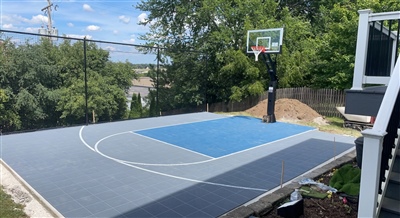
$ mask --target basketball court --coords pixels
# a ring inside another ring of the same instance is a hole
[[[44,199],[65,217],[217,217],[279,186],[281,181],[282,160],[285,166],[284,181],[285,183],[353,149],[355,138],[325,133],[309,127],[279,122],[266,124],[255,118],[240,116],[228,116],[203,112],[198,113],[142,119],[16,134],[3,136],[1,158]]]

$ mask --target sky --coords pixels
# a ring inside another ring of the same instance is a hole
[[[145,43],[138,38],[148,31],[148,27],[137,24],[147,18],[148,13],[137,10],[135,6],[142,1],[138,0],[49,0],[52,4],[51,16],[53,27],[57,29],[59,37],[64,35],[76,38],[82,38],[123,43],[135,44],[139,45]],[[38,33],[40,28],[47,28],[49,16],[46,10],[42,11],[48,4],[48,0],[0,0],[0,25],[1,29],[33,33]],[[136,60],[130,60],[131,62],[140,63],[154,62],[154,57],[151,55],[139,55],[136,50],[122,51],[128,48],[117,47],[109,44],[102,46],[112,52],[113,58],[119,60],[132,59],[132,56],[137,56]]]

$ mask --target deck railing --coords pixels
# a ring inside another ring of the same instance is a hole
[[[400,23],[400,11],[380,13],[373,13],[368,9],[359,11],[359,17],[357,41],[354,73],[352,90],[362,90],[364,84],[378,84],[387,85],[395,64],[397,57],[399,45]],[[384,72],[371,72],[378,68]],[[384,27],[385,23],[389,27]]]
[[[400,11],[395,12],[375,13],[369,10],[359,10],[359,21],[356,52],[355,65],[352,90],[363,90],[364,84],[374,84],[387,85],[386,91],[380,106],[373,128],[362,131],[364,138],[363,152],[362,159],[367,161],[362,161],[361,181],[358,213],[358,217],[378,217],[382,203],[383,198],[393,165],[393,161],[389,160],[387,164],[385,159],[389,159],[384,155],[388,149],[394,157],[398,144],[398,139],[392,148],[393,130],[394,127],[397,134],[398,120],[393,119],[393,112],[395,107],[398,107],[398,95],[400,88],[400,58],[398,58],[400,25]],[[379,60],[370,57],[375,54]],[[381,163],[385,164],[383,172],[382,170]],[[382,180],[382,176],[386,177],[386,181]],[[390,168],[385,171],[386,165]],[[397,28],[391,28],[395,26],[397,22]],[[385,24],[390,27],[384,27]]]
[[[382,195],[384,195],[386,190],[386,181],[381,186],[381,162],[383,147],[383,143],[391,116],[397,99],[400,87],[400,57],[394,69],[381,104],[379,111],[372,129],[367,129],[361,132],[364,137],[363,154],[362,159],[367,161],[362,162],[361,180],[358,213],[358,217],[377,217],[379,214],[382,198],[378,196],[380,187],[382,190]],[[387,181],[390,176],[393,164],[389,164],[389,168],[387,171],[385,176]],[[392,150],[392,156],[394,156],[399,143],[396,143],[396,145]]]

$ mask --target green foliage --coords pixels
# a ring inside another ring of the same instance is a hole
[[[143,117],[143,111],[141,101],[140,92],[137,96],[135,93],[132,96],[132,98],[130,108],[129,118],[138,118]]]
[[[158,112],[157,108],[156,97],[154,94],[154,92],[150,92],[149,95],[150,98],[149,103],[149,117],[154,117],[158,116]]]
[[[278,62],[277,71],[280,87],[305,87],[342,89],[350,88],[353,74],[358,20],[358,10],[370,8],[375,12],[393,11],[400,10],[400,3],[396,0],[366,0],[362,1],[344,0],[304,0],[300,1],[292,0],[283,1],[267,0],[262,1],[258,0],[237,1],[233,0],[205,0],[195,1],[185,0],[178,2],[163,0],[148,0],[140,2],[137,7],[142,10],[150,13],[148,19],[142,24],[150,27],[149,32],[142,36],[151,45],[157,44],[187,55],[179,55],[163,52],[159,60],[164,61],[170,58],[172,67],[167,67],[165,72],[159,72],[160,98],[160,105],[162,109],[168,109],[199,104],[205,101],[209,102],[234,100],[238,101],[249,95],[256,95],[267,88],[269,77],[263,64],[252,62],[245,54],[246,31],[250,29],[262,29],[284,27],[283,53],[276,56]],[[191,57],[191,62],[188,58],[188,51],[194,50],[207,54],[205,70],[196,72],[206,72],[204,77],[195,77],[193,71],[187,64],[194,66],[193,60],[198,62],[205,59]],[[191,82],[183,82],[177,78],[191,78]],[[174,88],[175,85],[184,89]],[[249,73],[255,77],[249,78]],[[164,62],[166,66],[170,63]]]
[[[7,39],[1,46],[0,60],[2,64],[0,66],[0,107],[1,112],[0,123],[6,131],[42,128],[55,126],[76,124],[85,122],[86,110],[85,91],[85,77],[83,41],[77,41],[73,43],[66,39],[58,45],[43,37],[39,42],[33,43],[29,41],[16,45]],[[97,121],[109,121],[127,118],[127,110],[125,93],[131,85],[131,81],[136,75],[130,63],[114,62],[110,61],[108,51],[102,49],[92,42],[88,42],[86,54],[87,72],[88,113],[95,112]]]
[[[11,196],[4,192],[2,186],[0,186],[0,200],[1,204],[0,211],[0,217],[5,218],[25,218],[30,217],[26,215],[23,210],[24,206],[20,204],[16,204],[11,197]]]
[[[346,164],[339,169],[335,171],[330,181],[329,185],[335,188],[340,192],[343,192],[349,195],[351,195],[355,196],[359,194],[360,186],[361,171],[358,167],[354,167],[350,164]]]

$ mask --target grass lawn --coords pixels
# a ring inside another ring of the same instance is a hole
[[[0,217],[3,218],[21,218],[30,217],[26,215],[23,210],[24,206],[20,204],[15,203],[12,199],[10,195],[9,195],[2,190],[5,188],[1,187],[0,190]]]

